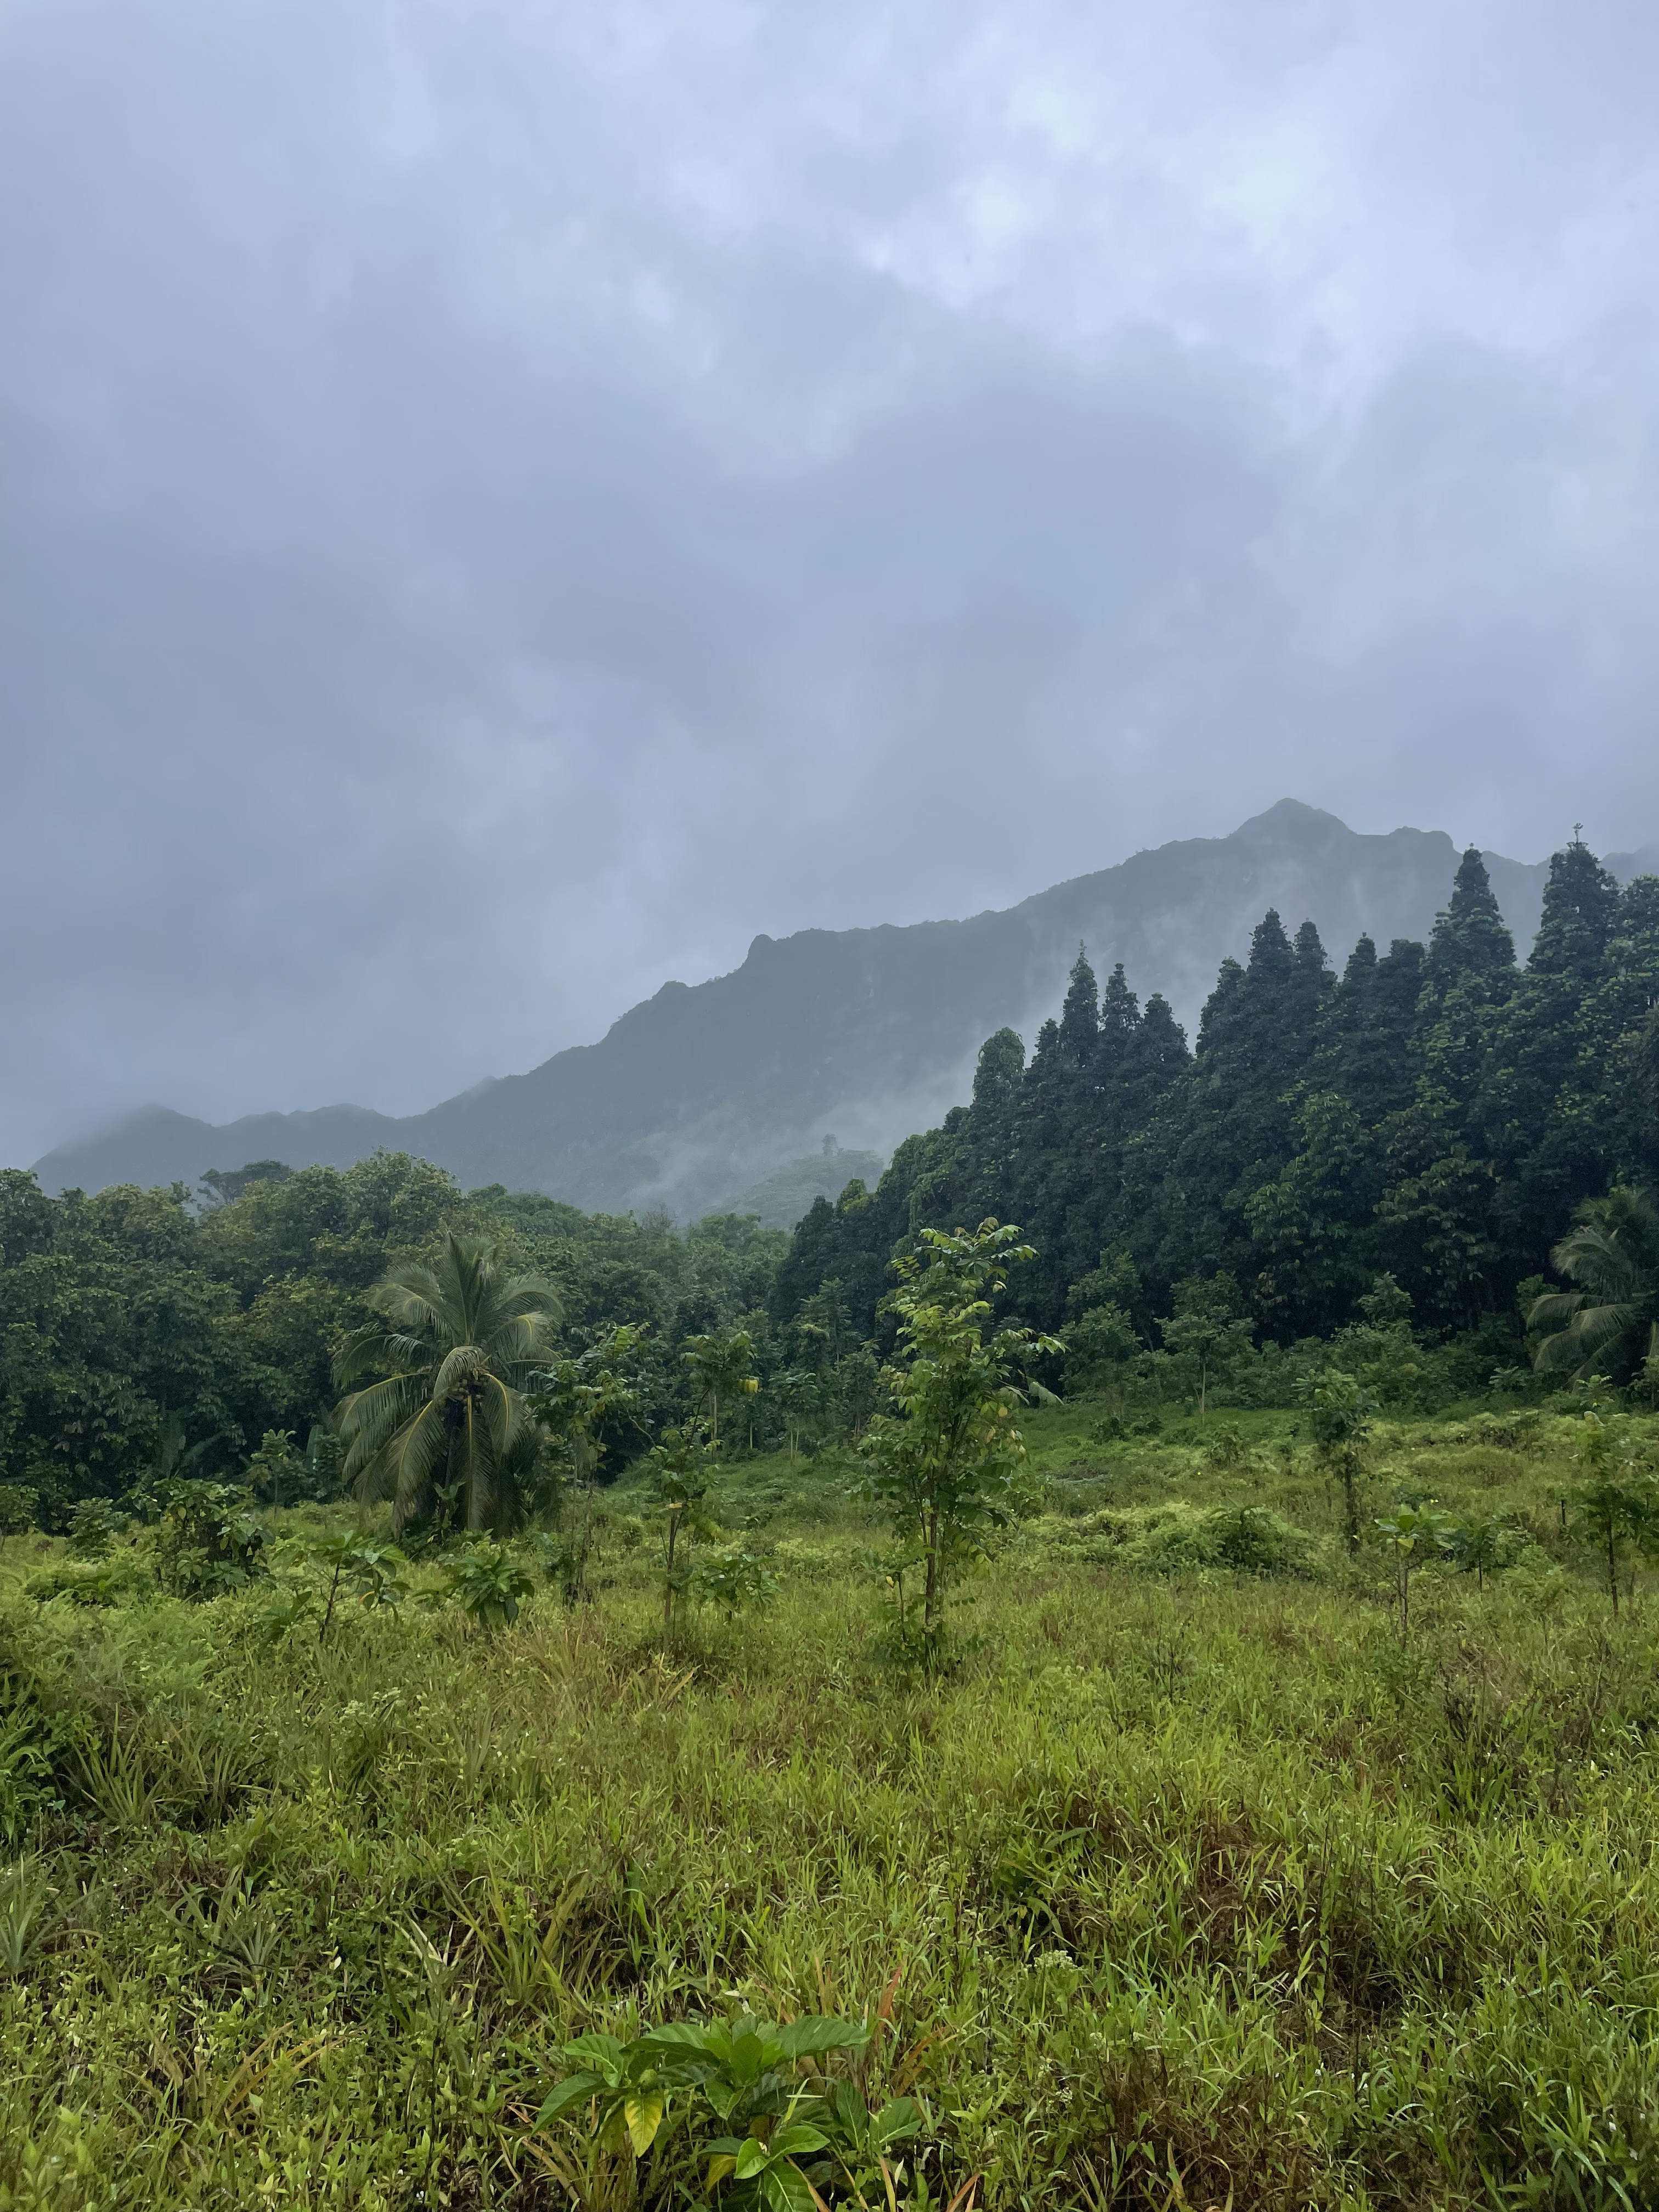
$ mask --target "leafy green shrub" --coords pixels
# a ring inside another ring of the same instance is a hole
[[[532,1541],[534,1553],[545,1580],[557,1588],[566,1606],[574,1607],[580,1602],[586,1588],[586,1570],[592,1549],[585,1546],[578,1534],[560,1534],[544,1529],[536,1531]]]
[[[674,2023],[624,2042],[606,2034],[586,2034],[562,2047],[578,2069],[554,2087],[537,2115],[538,2129],[586,2108],[588,2133],[602,2149],[633,2161],[664,2149],[683,2131],[688,2159],[701,2168],[703,2192],[735,2209],[764,2206],[767,2212],[810,2212],[830,2189],[862,2203],[894,2201],[894,2183],[905,2176],[888,2163],[890,2152],[920,2132],[923,2115],[912,2098],[897,2097],[874,2113],[854,2082],[826,2073],[820,2062],[828,2053],[864,2051],[870,2035],[865,2025],[825,2016],[807,2016],[781,2027],[743,2014],[728,2022]]]
[[[1392,1557],[1401,1644],[1408,1634],[1411,1577],[1437,1552],[1448,1547],[1451,1540],[1451,1523],[1430,1504],[1401,1502],[1389,1516],[1377,1517],[1374,1524],[1376,1534],[1389,1545]]]
[[[87,1498],[77,1504],[70,1513],[68,1536],[70,1550],[80,1559],[92,1560],[103,1558],[130,1526],[129,1517],[102,1498]]]
[[[162,1510],[155,1554],[163,1585],[175,1595],[202,1601],[245,1588],[268,1572],[263,1555],[270,1540],[269,1532],[252,1509],[247,1492],[235,1486],[198,1478],[171,1480],[161,1492]]]
[[[1121,1395],[1127,1371],[1145,1349],[1130,1316],[1121,1304],[1109,1300],[1066,1324],[1059,1334],[1065,1351],[1065,1371],[1069,1395],[1101,1391]]]
[[[63,1748],[61,1732],[12,1679],[0,1673],[0,1688],[4,1691],[8,1708],[0,1713],[0,1840],[11,1848],[20,1844],[37,1820],[55,1800],[54,1765]]]
[[[1328,1474],[1340,1483],[1344,1497],[1344,1536],[1351,1553],[1357,1550],[1359,1540],[1358,1486],[1376,1407],[1358,1378],[1332,1365],[1309,1375],[1299,1394],[1309,1409],[1309,1425],[1318,1459]]]
[[[399,1571],[407,1562],[397,1547],[375,1544],[357,1530],[345,1532],[313,1548],[311,1556],[330,1573],[326,1603],[319,1632],[319,1643],[327,1633],[343,1583],[364,1610],[394,1609],[408,1594],[408,1585]]]
[[[1028,1371],[1034,1360],[1062,1349],[1057,1340],[1012,1323],[991,1327],[1009,1266],[1036,1256],[1016,1227],[988,1218],[974,1231],[921,1231],[916,1250],[893,1260],[900,1284],[882,1307],[897,1318],[896,1343],[887,1376],[895,1412],[873,1419],[860,1447],[866,1471],[861,1495],[886,1511],[899,1544],[915,1544],[923,1557],[921,1634],[932,1644],[941,1636],[950,1571],[981,1552],[987,1536],[1026,1502],[1019,1484],[1027,1455],[1012,1410],[1037,1393]]]
[[[1315,1548],[1312,1538],[1269,1509],[1249,1505],[1228,1505],[1200,1511],[1191,1509],[1166,1509],[1150,1516],[1139,1534],[1125,1545],[1123,1564],[1139,1571],[1165,1575],[1209,1566],[1257,1576],[1296,1575],[1309,1571]]]
[[[694,1595],[730,1616],[740,1611],[769,1604],[777,1595],[778,1578],[746,1549],[732,1548],[711,1554],[698,1564],[693,1583]]]
[[[451,1594],[476,1626],[491,1633],[516,1621],[521,1607],[534,1591],[532,1577],[503,1547],[488,1539],[470,1542],[458,1559],[446,1564]]]
[[[702,1439],[700,1424],[683,1431],[669,1427],[647,1455],[651,1468],[653,1499],[662,1522],[663,1636],[665,1644],[672,1637],[677,1605],[690,1593],[693,1571],[692,1548],[696,1540],[712,1538],[717,1532],[709,1493],[718,1447]]]
[[[1587,1478],[1577,1493],[1578,1527],[1603,1570],[1614,1616],[1620,1610],[1620,1568],[1628,1545],[1633,1543],[1647,1551],[1659,1546],[1659,1492],[1649,1471],[1636,1462],[1627,1438],[1616,1439],[1593,1412],[1586,1416],[1580,1451]]]
[[[1268,1508],[1236,1504],[1204,1509],[1180,1501],[1158,1506],[1107,1508],[1069,1520],[1052,1516],[1033,1526],[1032,1534],[1041,1552],[1055,1558],[1109,1563],[1127,1571],[1163,1577],[1213,1568],[1261,1577],[1307,1575],[1313,1571],[1318,1552],[1315,1538]]]
[[[1209,1467],[1218,1472],[1228,1472],[1237,1468],[1248,1455],[1248,1444],[1243,1433],[1236,1424],[1220,1423],[1209,1431],[1202,1447],[1203,1457]]]
[[[126,1552],[110,1557],[97,1559],[59,1559],[30,1576],[24,1584],[25,1595],[43,1604],[62,1600],[78,1607],[108,1607],[154,1596],[156,1585],[147,1560],[135,1553]]]
[[[251,1455],[246,1473],[246,1482],[256,1500],[275,1506],[291,1505],[313,1494],[307,1461],[294,1449],[291,1431],[270,1430],[264,1431],[259,1449]]]
[[[25,1533],[34,1527],[39,1502],[39,1492],[29,1486],[10,1482],[0,1482],[0,1547],[9,1535]]]

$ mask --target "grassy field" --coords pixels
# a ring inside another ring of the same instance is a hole
[[[1281,1415],[1221,1415],[1158,1436],[1092,1442],[1087,1412],[1060,1407],[1028,1423],[1040,1508],[952,1599],[950,1662],[924,1674],[896,1660],[884,1531],[848,1498],[844,1464],[757,1460],[722,1476],[720,1520],[779,1576],[775,1602],[730,1620],[702,1610],[665,1653],[650,1536],[623,1540],[641,1498],[613,1492],[597,1603],[568,1613],[549,1590],[494,1637],[448,1606],[271,1628],[269,1589],[188,1606],[146,1586],[96,1607],[27,1594],[62,1547],[14,1538],[0,1559],[0,1804],[16,1862],[0,1888],[0,2208],[665,2204],[702,2197],[690,2134],[671,2128],[641,2162],[589,2141],[583,2112],[534,2125],[570,2036],[732,2013],[834,2014],[876,2024],[859,2070],[872,2096],[914,2094],[926,2121],[895,2187],[899,2207],[945,2204],[973,2178],[981,2207],[1652,2206],[1659,2203],[1658,1613],[1638,1572],[1613,1607],[1564,1501],[1582,1479],[1580,1420],[1492,1413],[1382,1430],[1369,1470],[1368,1519],[1403,1495],[1509,1522],[1509,1567],[1486,1580],[1425,1565],[1402,1639],[1387,1541],[1347,1559],[1334,1498]],[[290,1577],[343,1511],[276,1514],[278,1569]],[[1650,1463],[1659,1431],[1617,1424]]]

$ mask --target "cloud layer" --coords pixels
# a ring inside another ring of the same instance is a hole
[[[0,1151],[12,1161],[150,1097],[213,1118],[343,1098],[400,1112],[592,1036],[664,978],[729,968],[756,932],[973,912],[1175,836],[1218,833],[1287,791],[1373,830],[1408,819],[1532,858],[1571,830],[1616,848],[1659,833],[1659,15],[1610,0],[1126,5],[528,5],[528,0],[9,0],[0,9],[0,427],[6,1042]]]

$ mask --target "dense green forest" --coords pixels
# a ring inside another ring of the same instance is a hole
[[[1523,1325],[1558,1245],[1580,1207],[1604,1206],[1623,1178],[1640,1190],[1659,1167],[1659,878],[1638,878],[1625,890],[1577,842],[1553,856],[1538,939],[1522,968],[1475,851],[1468,852],[1428,946],[1397,940],[1383,955],[1362,937],[1337,978],[1310,922],[1290,938],[1275,912],[1257,927],[1248,963],[1224,963],[1191,1053],[1166,1004],[1155,996],[1142,1009],[1120,968],[1101,989],[1080,951],[1059,1018],[1044,1023],[1028,1064],[1019,1037],[1002,1030],[982,1048],[970,1103],[902,1146],[878,1188],[817,1203],[796,1231],[774,1299],[781,1317],[832,1281],[854,1331],[872,1329],[893,1249],[921,1227],[992,1217],[1019,1222],[1041,1256],[1014,1297],[1022,1318],[1068,1333],[1076,1367],[1098,1371],[1160,1344],[1159,1318],[1196,1308],[1237,1322],[1228,1358],[1271,1395],[1275,1354],[1304,1340],[1409,1316],[1420,1340],[1461,1352],[1441,1373],[1470,1388],[1520,1361]],[[1659,1261],[1640,1200],[1611,1200],[1638,1270]],[[1636,1338],[1607,1353],[1626,1381]]]
[[[1659,879],[1640,878],[1622,891],[1582,843],[1555,855],[1533,952],[1522,967],[1474,850],[1427,945],[1358,944],[1338,979],[1310,923],[1290,938],[1271,911],[1257,928],[1248,963],[1224,963],[1192,1050],[1160,998],[1141,1007],[1120,969],[1101,990],[1080,951],[1058,1018],[1043,1024],[1030,1060],[1011,1030],[985,1043],[970,1103],[902,1146],[878,1184],[816,1202],[791,1237],[729,1215],[678,1232],[668,1219],[589,1216],[543,1196],[459,1190],[441,1170],[387,1153],[345,1171],[257,1164],[204,1186],[47,1197],[21,1171],[0,1175],[0,1480],[33,1493],[41,1526],[63,1528],[79,1499],[116,1499],[172,1473],[240,1476],[271,1436],[289,1441],[277,1480],[327,1492],[340,1470],[333,1364],[387,1267],[433,1255],[445,1228],[494,1240],[502,1267],[547,1281],[557,1296],[567,1353],[633,1326],[633,1415],[611,1471],[651,1432],[690,1413],[698,1380],[680,1347],[710,1332],[736,1340],[759,1383],[727,1451],[805,1447],[858,1434],[875,1404],[893,1259],[925,1228],[995,1218],[1019,1223],[1040,1256],[1011,1281],[1006,1309],[1064,1344],[1034,1370],[1048,1387],[1104,1391],[1121,1412],[1201,1396],[1286,1406],[1332,1338],[1390,1402],[1427,1406],[1487,1385],[1531,1389],[1525,1323],[1574,1218],[1601,1224],[1642,1304],[1659,1261],[1652,1214],[1641,1194],[1659,1166]],[[1646,1332],[1636,1324],[1603,1346],[1597,1364],[1620,1385],[1638,1381]]]
[[[507,1267],[544,1274],[558,1291],[567,1338],[583,1344],[617,1320],[649,1325],[637,1364],[645,1419],[657,1425],[684,1406],[688,1385],[678,1360],[684,1339],[763,1315],[787,1238],[747,1218],[714,1218],[682,1237],[667,1219],[588,1217],[549,1199],[486,1191],[464,1195],[443,1171],[404,1155],[381,1154],[348,1170],[260,1164],[215,1180],[204,1206],[182,1186],[46,1198],[27,1174],[0,1175],[0,1316],[3,1316],[3,1479],[36,1492],[42,1526],[63,1527],[77,1499],[118,1497],[185,1464],[197,1475],[238,1475],[270,1432],[288,1437],[319,1494],[331,1494],[340,1456],[331,1424],[338,1396],[331,1365],[346,1339],[368,1318],[363,1296],[391,1265],[432,1256],[446,1228],[494,1239]]]

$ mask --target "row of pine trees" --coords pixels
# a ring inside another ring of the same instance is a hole
[[[1428,943],[1358,941],[1339,978],[1310,921],[1290,936],[1272,910],[1257,927],[1247,962],[1224,962],[1192,1051],[1168,1004],[1154,994],[1141,1006],[1120,965],[1102,988],[1080,949],[1058,1018],[1043,1023],[1029,1060],[1019,1036],[1003,1029],[981,1048],[970,1103],[901,1147],[874,1193],[854,1184],[835,1206],[820,1200],[798,1229],[776,1287],[781,1321],[831,1279],[861,1325],[873,1330],[892,1253],[920,1230],[994,1218],[1018,1222],[1040,1253],[1018,1292],[1020,1317],[1048,1328],[1109,1299],[1163,1313],[1176,1283],[1231,1275],[1264,1335],[1283,1342],[1342,1328],[1385,1272],[1410,1296],[1419,1327],[1465,1332],[1498,1315],[1509,1324],[1579,1209],[1623,1181],[1652,1182],[1659,1162],[1659,878],[1641,877],[1624,890],[1577,840],[1553,857],[1537,940],[1521,965],[1478,850],[1468,850]]]

